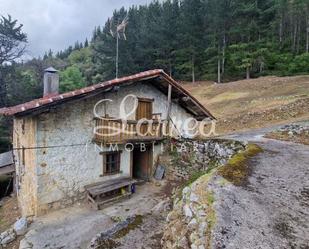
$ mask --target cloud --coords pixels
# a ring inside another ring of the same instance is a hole
[[[108,17],[112,16],[113,10],[121,8],[123,6],[127,8],[133,5],[146,4],[152,0],[94,0],[90,1],[82,0],[21,0],[0,0],[0,14],[5,15],[9,14],[20,23],[24,25],[23,30],[28,34],[28,55],[32,57],[42,55],[51,48],[54,52],[66,48],[70,45],[74,45],[75,41],[83,41],[90,37],[95,26],[104,24]]]

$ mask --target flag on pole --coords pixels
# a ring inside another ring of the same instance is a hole
[[[128,24],[128,14],[122,21],[121,23],[116,26],[116,31],[113,30],[113,19],[111,19],[110,24],[110,33],[113,37],[118,36],[116,37],[121,38],[121,35],[125,41],[126,39],[127,41],[126,33],[125,35],[126,27]]]

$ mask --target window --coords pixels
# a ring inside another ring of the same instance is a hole
[[[116,174],[120,172],[120,152],[107,152],[109,153],[104,153],[103,158],[103,171],[104,175]]]
[[[139,98],[138,99],[138,105],[136,111],[136,120],[139,120],[145,118],[149,120],[152,119],[152,104],[154,100],[153,99]]]

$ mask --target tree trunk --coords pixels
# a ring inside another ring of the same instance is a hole
[[[172,64],[170,59],[169,61],[169,74],[171,78],[172,76]]]
[[[4,74],[2,70],[3,70],[3,68],[0,64],[0,106],[1,108],[6,106],[7,104],[7,88],[4,77]]]
[[[282,46],[282,42],[283,38],[282,40],[283,32],[283,18],[281,18],[279,28],[279,39],[280,47]]]
[[[194,62],[195,64],[194,59],[192,56],[192,82],[194,85],[195,81],[195,67]]]
[[[308,4],[307,11],[307,18],[306,22],[307,20],[306,31],[306,53],[309,53],[309,6]]]
[[[308,23],[307,31],[306,40],[306,53],[308,53],[309,51],[309,20]]]
[[[221,83],[221,61],[219,57],[218,60],[218,66],[217,71],[218,77],[217,82],[220,83]]]
[[[259,73],[262,73],[264,66],[263,68],[263,63],[261,62],[259,66]]]
[[[250,79],[250,67],[247,67],[246,72],[246,79]]]
[[[300,33],[301,35],[300,30],[300,24],[301,23],[297,22],[297,36],[296,49],[296,53],[299,54],[300,48]]]
[[[292,52],[295,52],[296,46],[297,31],[297,21],[295,21],[293,31],[293,41],[292,48]]]
[[[222,75],[224,75],[225,69],[225,56],[226,42],[226,36],[224,32],[223,41],[223,45],[222,56],[223,54],[222,61],[222,70],[221,68]]]

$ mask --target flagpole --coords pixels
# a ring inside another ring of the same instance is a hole
[[[126,37],[125,33],[126,27],[128,23],[128,14],[123,20],[121,23],[116,25],[116,58],[115,62],[116,70],[115,75],[116,73],[116,79],[118,78],[119,70],[119,46],[120,32],[122,32],[124,38],[126,41]],[[112,36],[113,38],[115,35],[115,33],[112,28],[112,21],[110,21],[110,33]]]
[[[119,53],[119,49],[118,51],[119,47],[119,35],[117,30],[116,39],[116,78],[118,78],[118,67]]]

